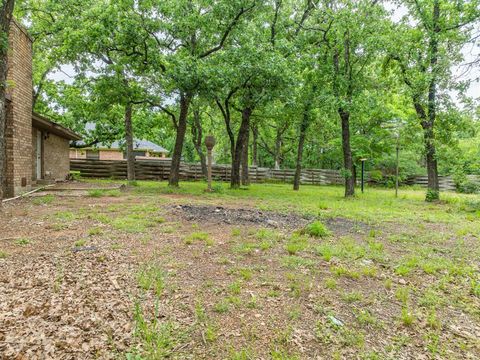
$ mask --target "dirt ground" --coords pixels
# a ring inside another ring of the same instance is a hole
[[[370,241],[378,226],[337,217],[323,221],[331,233],[329,241],[348,239],[342,253],[331,258],[318,249],[326,240],[303,236],[300,231],[316,219],[311,216],[262,211],[245,202],[191,201],[187,195],[163,194],[152,197],[135,196],[127,191],[115,196],[61,196],[33,197],[6,203],[0,221],[0,359],[158,359],[167,357],[185,359],[385,359],[480,359],[478,299],[459,298],[460,305],[444,303],[446,298],[440,290],[432,288],[433,274],[405,278],[397,275],[388,260],[403,255],[401,246],[385,239],[399,231],[395,224],[381,230],[383,235]],[[452,294],[458,283],[443,285]],[[408,299],[403,299],[402,289],[412,289]],[[382,258],[375,256],[373,248],[382,253]],[[429,300],[439,306],[423,306]],[[455,251],[448,244],[442,251]],[[441,230],[431,225],[434,232]]]

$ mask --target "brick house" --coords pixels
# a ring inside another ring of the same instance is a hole
[[[12,19],[9,36],[9,52],[8,59],[6,108],[7,112],[5,133],[6,137],[6,182],[3,186],[6,197],[14,196],[20,193],[30,190],[33,185],[42,180],[65,180],[69,174],[69,140],[80,140],[79,136],[70,130],[40,115],[33,113],[32,104],[33,85],[32,70],[32,40],[24,28]]]
[[[126,159],[126,154],[123,149],[122,145],[118,140],[109,145],[99,144],[95,147],[81,148],[70,148],[70,158],[73,159],[108,160],[122,160]],[[134,147],[134,152],[136,159],[151,159],[160,158],[165,159],[169,152],[164,148],[152,142],[145,140],[134,139],[133,143]],[[79,142],[77,143],[80,145],[83,143]]]

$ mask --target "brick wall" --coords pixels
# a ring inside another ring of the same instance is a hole
[[[116,150],[100,150],[99,153],[99,160],[124,160],[123,153],[123,152]]]
[[[32,78],[32,44],[31,40],[23,28],[14,21],[12,21],[9,37],[9,50],[7,79],[11,86],[6,90],[12,99],[8,109],[7,124],[7,196],[11,196],[30,189],[32,177],[32,93],[33,89]]]
[[[44,139],[43,143],[44,153],[43,162],[44,178],[52,180],[65,180],[69,174],[70,169],[69,148],[69,141],[66,139],[50,133]]]
[[[37,179],[37,129],[33,128],[32,129],[32,161],[32,181],[36,181]]]
[[[70,159],[86,159],[86,150],[80,149],[72,149],[74,148],[70,149]]]

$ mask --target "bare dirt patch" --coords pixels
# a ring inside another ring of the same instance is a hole
[[[289,214],[284,214],[276,212],[264,211],[251,208],[233,208],[218,206],[184,205],[177,205],[172,207],[171,213],[180,217],[186,220],[201,223],[225,224],[234,225],[240,225],[263,226],[273,228],[301,228],[313,220],[314,218],[291,213]]]

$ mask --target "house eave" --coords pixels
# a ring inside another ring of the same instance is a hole
[[[71,130],[52,121],[47,118],[36,113],[32,113],[32,126],[38,129],[49,132],[56,135],[69,140],[80,140],[82,137]]]

